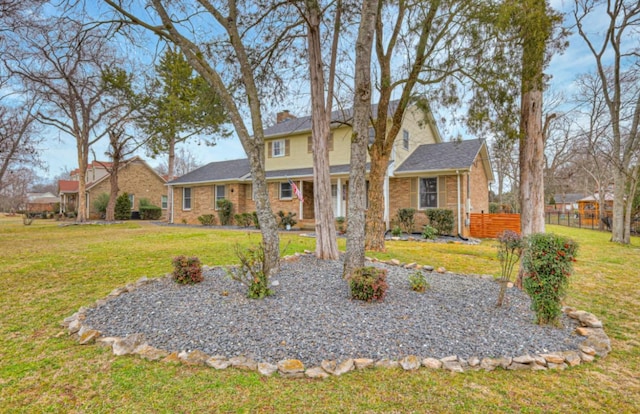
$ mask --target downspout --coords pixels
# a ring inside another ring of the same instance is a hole
[[[169,216],[169,223],[172,224],[174,223],[174,203],[173,190],[173,186],[169,185],[168,184],[169,209],[170,207]]]
[[[383,186],[384,202],[384,214],[383,219],[385,223],[385,229],[390,229],[389,210],[390,206],[390,202],[389,198],[390,196],[389,191],[390,193],[389,184],[389,175],[388,170],[385,174]]]
[[[304,219],[303,212],[303,202],[299,200],[298,199],[299,209],[299,214],[300,220],[303,220]],[[301,178],[299,181],[299,188],[300,192],[302,195],[304,194],[303,189],[303,182]],[[303,198],[304,200],[304,195]]]

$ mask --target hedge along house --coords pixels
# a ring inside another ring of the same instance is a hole
[[[388,229],[399,208],[414,208],[419,211],[434,208],[450,208],[454,213],[460,234],[468,234],[468,215],[470,211],[488,211],[488,185],[493,179],[487,147],[483,140],[475,140],[443,143],[432,116],[411,106],[406,112],[400,134],[395,142],[391,161],[386,173],[384,189],[385,208],[384,219]],[[295,213],[299,227],[313,228],[315,220],[313,181],[313,166],[310,116],[298,118],[286,111],[277,114],[277,123],[265,130],[265,170],[273,212],[281,211]],[[176,223],[198,223],[198,216],[216,213],[216,201],[225,197],[233,203],[234,214],[255,211],[248,159],[239,159],[230,161],[212,162],[168,183],[173,190],[175,207],[170,221]],[[335,217],[346,216],[351,134],[351,111],[335,111],[332,115],[332,133],[328,144],[330,156],[330,172],[332,180],[332,205]],[[426,223],[426,215],[418,212],[415,219],[418,226]],[[304,203],[296,195],[291,181],[301,193]],[[377,109],[373,106],[374,117]]]
[[[167,207],[167,193],[166,180],[152,168],[140,157],[137,156],[122,162],[118,170],[118,180],[119,194],[127,193],[132,203],[132,210],[134,218],[139,210],[141,199],[147,199],[151,204],[161,207],[165,218]],[[93,203],[99,195],[103,193],[110,194],[109,168],[111,168],[111,163],[95,161],[88,166],[87,173],[86,197],[88,218],[99,218],[99,214]],[[59,187],[61,198],[61,212],[70,212],[76,210],[75,200],[77,200],[78,186],[77,169],[71,172],[71,180],[59,180]]]

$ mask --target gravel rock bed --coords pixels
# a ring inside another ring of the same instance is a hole
[[[408,355],[439,358],[455,355],[461,358],[514,356],[576,349],[585,338],[573,334],[578,322],[562,315],[563,328],[541,327],[533,323],[534,317],[527,294],[515,289],[508,289],[506,306],[495,308],[499,285],[494,281],[471,276],[425,272],[430,288],[423,294],[414,292],[409,288],[408,275],[414,271],[397,266],[375,263],[388,270],[387,281],[390,286],[382,303],[367,303],[350,299],[348,285],[341,277],[342,263],[338,261],[321,261],[310,255],[304,255],[294,260],[283,262],[280,272],[272,278],[280,283],[274,288],[275,295],[262,300],[247,299],[243,285],[228,278],[222,268],[207,269],[204,282],[194,285],[178,285],[169,278],[162,278],[86,311],[85,325],[98,330],[105,336],[125,337],[134,333],[142,333],[151,346],[171,351],[200,350],[210,355],[236,356],[243,355],[257,361],[274,363],[286,359],[300,359],[307,366],[318,365],[323,359],[342,360],[349,358],[398,359]]]

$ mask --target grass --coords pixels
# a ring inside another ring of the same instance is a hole
[[[49,221],[37,220],[25,227],[20,219],[2,217],[0,221],[0,248],[2,253],[0,311],[0,412],[260,412],[511,412],[516,413],[577,412],[640,412],[640,287],[640,239],[634,238],[630,247],[610,244],[606,233],[553,226],[547,230],[573,237],[582,246],[566,304],[595,313],[604,323],[614,351],[604,359],[560,372],[472,372],[457,374],[423,369],[416,372],[370,370],[322,380],[289,380],[233,370],[217,371],[212,369],[150,362],[132,357],[114,357],[107,348],[77,345],[60,326],[62,319],[115,289],[144,276],[154,277],[171,271],[171,258],[180,254],[199,256],[203,263],[211,265],[234,263],[232,245],[258,243],[259,233],[159,226],[139,222],[107,226],[61,226]],[[499,274],[495,243],[487,240],[478,246],[408,242],[388,242],[388,251],[375,256],[416,262],[463,273]],[[288,242],[287,253],[314,248],[314,240],[284,233],[283,246]]]

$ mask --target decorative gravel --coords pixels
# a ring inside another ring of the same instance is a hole
[[[392,265],[374,264],[388,269],[387,281],[390,286],[382,303],[368,303],[350,299],[348,284],[341,277],[342,265],[341,261],[323,261],[306,254],[295,260],[283,262],[280,272],[271,279],[279,281],[274,295],[262,300],[246,299],[246,287],[227,277],[223,268],[214,268],[205,272],[205,281],[195,285],[178,285],[169,278],[162,278],[111,300],[99,307],[88,310],[84,324],[100,331],[105,336],[123,337],[135,333],[143,333],[149,345],[170,351],[200,350],[210,355],[236,356],[243,355],[259,362],[275,363],[284,359],[300,359],[307,366],[318,365],[322,359],[344,360],[348,358],[399,359],[407,355],[440,358],[456,354],[459,358],[512,356],[576,349],[583,338],[573,334],[577,322],[562,315],[563,328],[535,326],[528,296],[517,289],[508,289],[506,306],[495,308],[499,286],[495,281],[471,276],[425,272],[430,288],[423,294],[411,291],[408,280],[409,274],[415,271]]]

